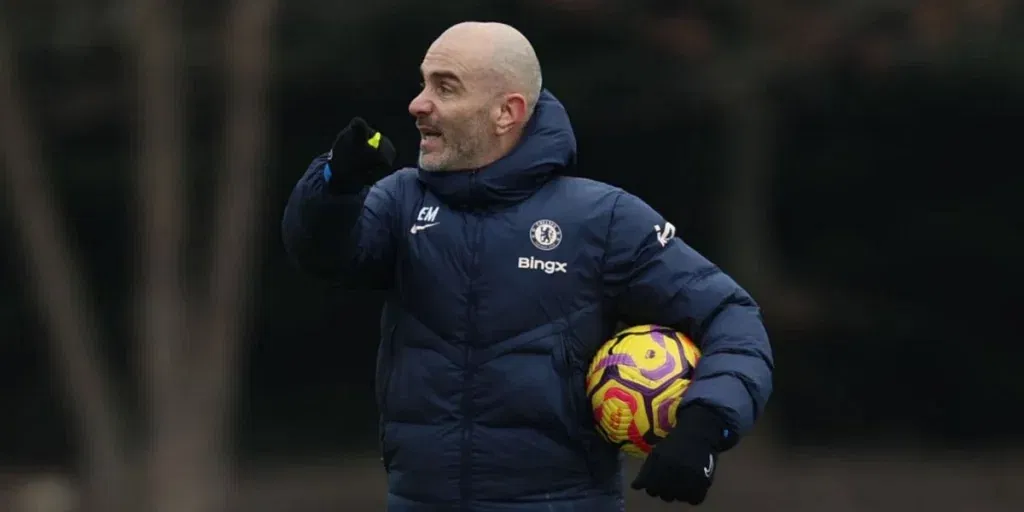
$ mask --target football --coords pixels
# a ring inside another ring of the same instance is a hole
[[[619,446],[622,451],[634,457],[645,458],[657,442],[665,437],[675,425],[677,407],[693,376],[694,370],[701,355],[697,346],[687,337],[674,329],[653,325],[639,325],[621,331],[603,345],[592,361],[587,374],[586,387],[598,432],[609,442]]]

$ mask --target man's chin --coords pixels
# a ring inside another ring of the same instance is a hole
[[[423,162],[420,162],[418,165],[421,170],[429,172],[439,172],[443,170],[443,169],[431,164]]]
[[[439,172],[448,170],[448,167],[442,159],[434,157],[431,155],[423,155],[421,154],[418,161],[419,168],[425,171],[432,172]]]

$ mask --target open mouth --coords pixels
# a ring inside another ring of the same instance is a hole
[[[419,126],[418,128],[420,132],[422,139],[427,140],[431,140],[439,138],[442,136],[442,132],[438,130],[431,128]]]
[[[421,150],[425,152],[431,152],[438,151],[442,145],[442,132],[433,128],[420,127],[419,130],[421,135],[420,146]]]

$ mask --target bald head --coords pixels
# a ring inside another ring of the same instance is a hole
[[[531,43],[521,32],[509,25],[496,22],[464,22],[452,26],[438,37],[431,48],[459,52],[465,56],[468,72],[481,74],[497,94],[508,93],[522,94],[526,99],[531,114],[536,105],[542,88],[542,74],[539,60]]]
[[[416,118],[421,137],[419,165],[422,169],[436,171],[480,168],[502,157],[516,146],[536,108],[542,88],[541,69],[534,49],[525,36],[513,27],[499,23],[466,22],[453,26],[440,35],[428,49],[420,67],[423,78],[423,90],[410,102],[409,111]]]

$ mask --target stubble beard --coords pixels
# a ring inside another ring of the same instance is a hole
[[[460,143],[453,143],[450,138],[444,140],[445,144],[437,158],[429,158],[436,155],[425,155],[421,150],[418,160],[419,167],[425,171],[434,172],[465,170],[472,169],[482,149],[480,141],[467,137],[459,137]]]

